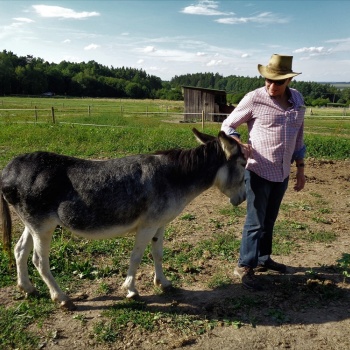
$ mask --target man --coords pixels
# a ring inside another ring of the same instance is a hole
[[[305,186],[304,163],[305,148],[303,135],[305,107],[302,95],[296,90],[288,87],[294,76],[301,74],[292,71],[292,56],[273,54],[267,66],[258,65],[259,72],[265,79],[265,86],[248,93],[223,123],[221,129],[227,134],[240,141],[240,135],[236,130],[241,124],[246,123],[248,127],[249,139],[247,144],[241,143],[241,149],[247,159],[245,178],[247,201],[247,213],[242,235],[239,260],[234,272],[241,280],[244,287],[260,291],[262,288],[254,274],[254,267],[263,270],[272,270],[282,273],[286,273],[286,266],[271,259],[273,229],[283,197],[288,186],[291,164],[295,162],[297,169],[294,189],[299,192]]]

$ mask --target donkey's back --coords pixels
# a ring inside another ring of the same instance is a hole
[[[118,229],[123,226],[135,229],[135,221],[159,218],[169,209],[177,216],[177,211],[174,205],[174,198],[180,197],[177,204],[182,207],[186,199],[176,193],[181,186],[181,179],[178,177],[178,186],[174,183],[169,187],[169,175],[172,170],[172,165],[164,155],[139,155],[103,161],[96,161],[80,159],[46,152],[36,152],[16,157],[3,171],[3,177],[2,192],[7,201],[21,214],[26,217],[30,216],[30,223],[35,226],[40,224],[45,216],[56,221],[56,225],[61,225],[85,235],[91,231],[96,232],[108,228]]]

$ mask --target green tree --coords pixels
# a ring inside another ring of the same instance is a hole
[[[125,87],[125,90],[127,97],[138,99],[136,98],[143,98],[145,97],[144,90],[143,90],[141,85],[137,83],[132,82],[128,82]]]

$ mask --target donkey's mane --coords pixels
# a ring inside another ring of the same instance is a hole
[[[168,157],[170,161],[174,163],[174,165],[180,168],[184,172],[190,172],[194,169],[202,168],[201,167],[202,164],[208,164],[208,161],[215,164],[217,161],[221,161],[224,156],[224,153],[217,139],[212,140],[195,148],[189,149],[185,149],[177,148],[166,150],[158,151],[154,154],[159,155],[164,155]]]

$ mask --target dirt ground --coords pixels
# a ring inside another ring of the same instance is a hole
[[[157,294],[151,286],[152,266],[141,266],[138,275],[138,286],[142,299],[148,307],[166,311],[175,305],[177,310],[210,319],[223,319],[227,313],[227,300],[246,297],[257,300],[258,306],[242,308],[237,315],[243,322],[239,328],[222,324],[200,336],[181,336],[165,326],[154,333],[136,329],[130,326],[123,339],[110,344],[99,344],[91,335],[94,324],[103,318],[101,313],[124,298],[124,291],[119,288],[120,281],[113,278],[107,278],[103,281],[114,290],[105,296],[95,292],[102,281],[95,281],[84,284],[81,291],[85,297],[76,303],[78,307],[75,312],[67,312],[57,309],[41,327],[31,326],[33,330],[43,335],[43,349],[64,349],[174,349],[183,348],[192,350],[227,349],[302,349],[313,350],[350,349],[350,292],[349,279],[345,279],[335,267],[342,254],[350,252],[350,161],[318,161],[310,159],[306,163],[307,185],[300,193],[293,192],[293,176],[283,203],[285,209],[280,212],[279,220],[293,220],[304,224],[314,231],[328,231],[336,234],[336,239],[328,243],[300,241],[298,248],[293,250],[291,254],[273,257],[278,261],[286,264],[290,267],[285,275],[263,272],[257,273],[264,283],[264,291],[255,293],[245,290],[233,275],[234,261],[225,263],[214,257],[203,257],[201,273],[193,276],[192,283],[186,283],[174,293]],[[200,196],[183,211],[196,217],[191,221],[176,219],[171,225],[176,226],[179,233],[177,239],[193,243],[227,230],[227,226],[222,228],[213,226],[215,219],[223,220],[218,210],[227,200],[217,189],[211,189]],[[219,270],[233,281],[223,288],[208,288],[208,281]],[[13,301],[14,287],[0,289],[0,303],[10,305]],[[228,228],[235,237],[239,239],[244,216]],[[164,242],[169,249],[176,242]],[[329,209],[320,214],[319,208]],[[84,322],[79,322],[79,318],[84,318]],[[47,334],[51,334],[51,338],[47,340]]]

